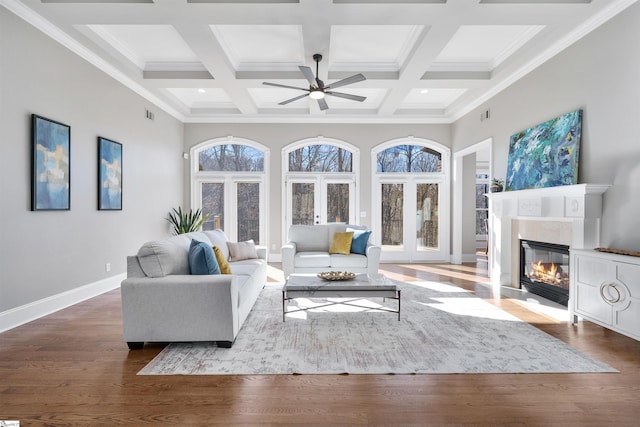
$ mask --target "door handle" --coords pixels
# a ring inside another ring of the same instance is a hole
[[[600,288],[600,294],[603,299],[608,303],[610,304],[614,304],[620,301],[621,299],[621,294],[615,284],[609,283],[605,283],[607,284],[603,284]],[[614,298],[610,299],[605,296],[604,291],[605,287],[612,288],[617,293],[616,298]]]

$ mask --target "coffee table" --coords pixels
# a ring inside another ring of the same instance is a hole
[[[369,310],[397,313],[399,321],[401,308],[400,291],[394,283],[382,274],[369,275],[365,274],[358,274],[354,279],[333,281],[321,279],[314,274],[290,274],[282,290],[283,314],[283,321],[285,321],[286,314],[340,304],[354,306],[362,308],[362,306],[353,303],[356,299],[378,297],[393,299],[398,301],[397,310],[387,307],[365,307]],[[326,299],[331,298],[342,298],[346,300],[328,301],[323,305],[287,311],[287,301],[301,297]]]

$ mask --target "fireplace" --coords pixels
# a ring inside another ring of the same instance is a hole
[[[526,240],[520,240],[520,285],[528,291],[563,305],[567,307],[569,296],[569,246]]]

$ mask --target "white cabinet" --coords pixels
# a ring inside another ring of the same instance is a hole
[[[640,340],[640,258],[636,257],[604,253],[592,250],[571,250],[570,269],[570,300],[569,307],[572,320],[577,323],[578,316],[635,339]]]

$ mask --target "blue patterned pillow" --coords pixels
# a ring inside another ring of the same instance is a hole
[[[352,240],[350,253],[366,255],[366,248],[367,244],[371,231],[354,230],[353,240]]]
[[[192,239],[189,250],[188,258],[190,270],[192,275],[200,275],[221,274],[220,269],[211,245],[209,244]]]

